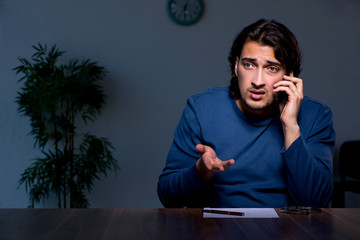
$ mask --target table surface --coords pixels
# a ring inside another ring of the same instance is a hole
[[[332,208],[325,209],[320,213],[313,213],[309,215],[297,215],[278,212],[279,218],[260,219],[256,218],[230,218],[226,219],[214,218],[203,218],[202,209],[153,209],[149,208],[139,209],[125,209],[0,209],[0,239],[80,239],[214,239],[318,239],[360,239],[360,209],[340,208],[336,209]]]

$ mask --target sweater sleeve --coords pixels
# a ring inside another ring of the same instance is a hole
[[[200,137],[201,133],[201,129],[196,116],[193,106],[193,100],[190,98],[177,127],[174,133],[174,139],[168,155],[165,167],[159,178],[158,185],[158,195],[160,200],[165,207],[201,207],[204,205],[202,196],[207,186],[201,179],[196,169],[196,162],[200,156],[195,148],[197,144],[201,143]]]
[[[288,190],[296,205],[319,207],[326,207],[332,197],[333,191],[332,169],[332,165],[335,140],[335,133],[332,122],[332,113],[330,109],[324,106],[317,112],[317,113],[310,131],[306,138],[302,135],[296,140],[292,144],[287,150],[281,153],[285,163],[286,175],[288,183]]]

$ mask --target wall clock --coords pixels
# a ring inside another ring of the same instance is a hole
[[[168,0],[167,7],[167,11],[169,15],[170,18],[176,23],[182,25],[190,25],[195,23],[200,20],[201,17],[203,13],[203,4],[202,0]]]

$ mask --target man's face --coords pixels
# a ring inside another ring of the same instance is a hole
[[[282,80],[285,73],[285,70],[282,64],[275,58],[274,49],[269,46],[264,46],[252,41],[251,41],[244,44],[240,58],[236,60],[235,69],[235,73],[238,78],[238,81],[241,98],[236,100],[238,106],[243,112],[258,116],[265,116],[271,114],[274,110],[274,101],[275,97],[273,93],[273,85],[277,82]]]

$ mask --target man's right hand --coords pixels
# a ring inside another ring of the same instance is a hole
[[[235,163],[235,159],[232,159],[225,161],[220,160],[216,155],[215,151],[210,147],[202,144],[198,144],[196,147],[197,151],[199,152],[201,157],[200,158],[196,163],[196,167],[201,177],[204,181],[210,181],[214,174],[218,172],[222,172],[228,169],[229,167]]]

